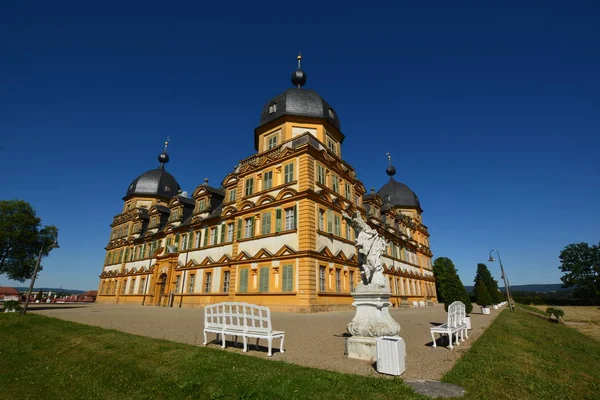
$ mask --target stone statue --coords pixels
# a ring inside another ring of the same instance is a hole
[[[389,286],[383,274],[383,267],[381,257],[388,245],[387,241],[374,229],[370,227],[357,210],[352,217],[343,211],[343,216],[357,232],[356,240],[356,244],[359,254],[359,258],[358,262],[360,267],[364,286],[368,286],[370,289],[383,290],[389,292]]]
[[[389,306],[390,288],[387,280],[383,274],[382,256],[387,246],[387,242],[377,231],[368,225],[359,212],[355,212],[352,217],[343,211],[342,216],[353,226],[357,233],[356,240],[356,245],[359,255],[359,264],[363,280],[352,293],[354,300],[353,304],[356,308],[356,313],[353,319],[347,326],[347,330],[352,336],[346,340],[346,353],[348,357],[372,361],[376,359],[376,338],[384,336],[396,336],[400,331],[400,326],[389,313]]]

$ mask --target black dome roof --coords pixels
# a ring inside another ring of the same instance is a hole
[[[417,195],[406,185],[396,181],[391,177],[389,182],[382,187],[377,193],[383,200],[384,204],[388,203],[395,207],[404,207],[421,209],[420,203]]]
[[[291,88],[268,101],[263,108],[261,113],[259,127],[284,115],[292,115],[326,119],[331,123],[340,131],[340,121],[334,110],[316,91],[299,88]]]
[[[126,197],[136,195],[153,196],[162,197],[170,199],[179,193],[180,187],[175,178],[163,168],[158,168],[147,171],[132,181],[127,191]]]
[[[168,143],[166,141],[164,150],[158,157],[159,162],[161,163],[158,168],[147,171],[132,181],[128,188],[125,198],[128,198],[136,195],[161,197],[169,199],[178,194],[181,188],[174,177],[164,169],[164,164],[170,160],[166,150]]]

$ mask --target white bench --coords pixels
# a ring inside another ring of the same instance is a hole
[[[447,335],[449,340],[449,348],[453,350],[452,339],[452,335],[456,335],[456,345],[459,345],[459,334],[462,342],[463,341],[468,338],[465,309],[465,305],[459,301],[455,301],[448,307],[448,319],[447,323],[435,327],[431,327],[430,330],[433,342],[433,348],[437,347],[434,333],[438,333],[440,336]]]
[[[247,353],[248,342],[248,338],[257,338],[256,346],[261,338],[268,340],[268,356],[272,356],[272,345],[273,339],[280,338],[280,352],[284,352],[283,347],[285,331],[272,331],[270,312],[269,308],[252,304],[240,302],[226,302],[206,306],[204,312],[204,346],[208,344],[207,333],[215,333],[221,336],[221,347],[225,348],[226,335],[237,337],[241,336],[243,340],[243,351]]]

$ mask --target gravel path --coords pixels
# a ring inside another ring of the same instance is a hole
[[[29,311],[52,317],[144,336],[195,345],[203,345],[203,309],[145,307],[133,305],[113,305],[99,304],[77,305],[36,305],[31,306]],[[286,331],[285,354],[275,351],[280,342],[274,341],[274,359],[307,366],[363,375],[377,375],[376,371],[369,362],[349,359],[344,355],[344,348],[347,324],[354,317],[354,310],[311,314],[301,314],[272,312],[273,329]],[[446,314],[441,303],[432,307],[413,309],[391,309],[390,314],[401,324],[400,336],[405,340],[407,350],[406,371],[401,377],[407,381],[420,380],[439,380],[468,349],[490,324],[500,311],[492,310],[492,315],[481,315],[477,306],[471,316],[472,328],[469,332],[469,338],[451,351],[438,341],[438,347],[433,349],[429,329],[433,323],[446,322]],[[247,355],[267,358],[266,349],[261,347],[258,351],[251,346]],[[241,349],[230,346],[225,350],[241,353]],[[218,344],[212,343],[208,347],[219,348]],[[209,340],[214,339],[215,335],[209,335]],[[261,345],[266,345],[266,341],[262,340]]]

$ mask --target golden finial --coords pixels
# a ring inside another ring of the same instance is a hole
[[[164,152],[166,152],[168,145],[171,139],[169,138],[171,137],[167,137],[164,143]]]
[[[391,156],[389,152],[386,153],[388,160],[390,166],[391,164]]]
[[[298,63],[298,69],[301,69],[301,64],[302,56],[300,52],[299,52],[297,57]]]

